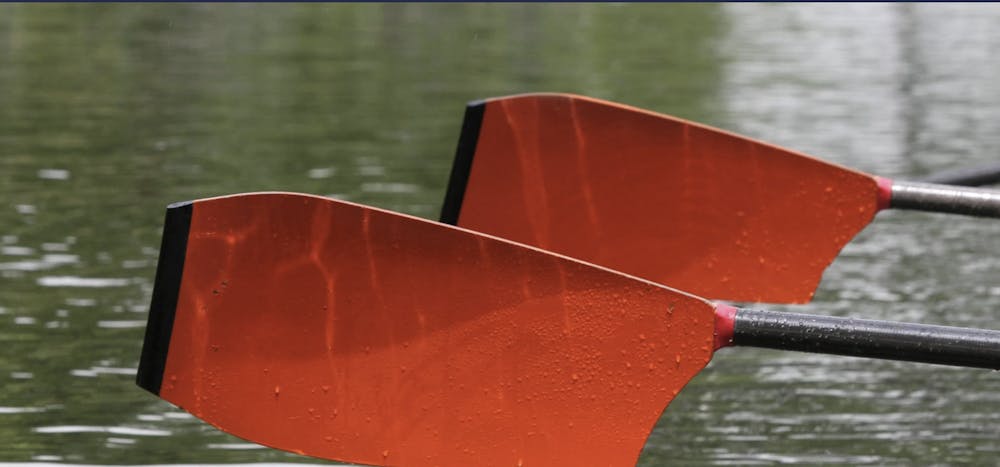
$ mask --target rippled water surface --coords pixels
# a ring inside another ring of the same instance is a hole
[[[0,5],[0,396],[0,462],[40,461],[61,464],[124,464],[316,462],[227,436],[133,386],[156,261],[164,207],[171,202],[244,191],[281,190],[330,195],[434,219],[439,211],[466,100],[530,91],[567,91],[614,100],[731,129],[870,173],[903,178],[1000,158],[1000,8],[993,5],[797,5],[781,4],[629,5],[70,5]],[[759,350],[723,350],[670,406],[649,440],[639,464],[995,464],[1000,456],[1000,377],[994,372]],[[813,304],[780,309],[1000,329],[1000,223],[927,214],[885,212],[853,241],[827,272]]]

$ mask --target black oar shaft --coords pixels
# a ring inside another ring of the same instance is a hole
[[[969,186],[978,186],[994,184],[1000,182],[1000,162],[976,166],[949,170],[930,175],[917,181],[927,183]]]
[[[757,310],[739,309],[734,319],[733,345],[747,346],[830,354],[993,369],[1000,369],[1000,331],[905,323]]]
[[[1000,192],[983,189],[940,185],[916,182],[894,181],[892,185],[889,207],[896,209],[915,210],[959,214],[982,217],[1000,218]]]

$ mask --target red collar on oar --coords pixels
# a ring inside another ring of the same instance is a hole
[[[578,258],[715,299],[799,303],[810,300],[822,274],[843,247],[882,208],[916,209],[1000,217],[1000,194],[983,190],[891,181],[878,178],[722,130],[610,102],[566,94],[528,94],[471,103],[468,107],[442,215],[442,221]]]
[[[651,429],[669,402],[710,360],[714,347],[733,343],[996,368],[1000,362],[1000,332],[815,317],[720,307],[693,295],[548,252],[434,222],[321,197],[283,193],[259,193],[173,204],[168,210],[138,384],[221,429],[254,442],[302,454],[355,463],[386,465],[627,465],[635,462]]]

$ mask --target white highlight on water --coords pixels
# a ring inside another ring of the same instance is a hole
[[[211,449],[236,450],[247,450],[264,449],[266,447],[258,444],[248,443],[211,443],[206,446]]]
[[[130,329],[143,327],[147,324],[145,320],[102,320],[97,322],[97,326],[101,328],[114,329]]]
[[[361,184],[361,190],[365,192],[386,193],[415,193],[420,191],[420,186],[415,184],[392,182],[371,182]]]
[[[129,284],[129,280],[124,278],[90,278],[75,276],[45,276],[37,279],[38,285],[46,287],[88,287],[92,288],[111,287],[117,287],[124,286]]]
[[[0,406],[0,415],[5,414],[14,414],[33,413],[37,413],[44,412],[46,408],[38,407],[10,407]]]
[[[37,173],[38,178],[42,179],[59,180],[66,180],[70,178],[70,171],[63,169],[40,169]]]
[[[70,371],[70,375],[81,377],[96,377],[102,374],[109,374],[118,375],[135,376],[137,372],[137,368],[124,368],[97,366],[93,366],[88,369],[74,369]]]
[[[100,426],[76,425],[59,425],[55,426],[48,426],[36,427],[32,431],[37,433],[48,434],[87,433],[105,433],[129,436],[148,436],[155,437],[170,436],[173,432],[166,430],[111,426],[112,427]]]
[[[328,178],[336,174],[336,168],[332,167],[325,167],[321,168],[313,168],[308,171],[308,177],[314,179],[321,179]]]

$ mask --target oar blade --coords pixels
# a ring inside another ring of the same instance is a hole
[[[566,94],[529,94],[470,103],[442,219],[446,222],[568,255],[714,299],[774,302],[808,302],[826,266],[858,231],[869,223],[877,209],[878,191],[876,178],[770,145],[679,119],[608,102]]]
[[[158,278],[149,325],[166,338],[147,339],[140,385],[227,432],[272,447],[334,460],[378,465],[624,465],[635,462],[650,430],[669,401],[712,357],[714,306],[696,297],[573,260],[441,224],[315,196],[268,192],[203,200],[170,209],[188,209],[189,223],[167,221],[164,244],[184,245],[164,251],[160,264],[180,263],[180,281]],[[148,355],[165,355],[161,370]]]

